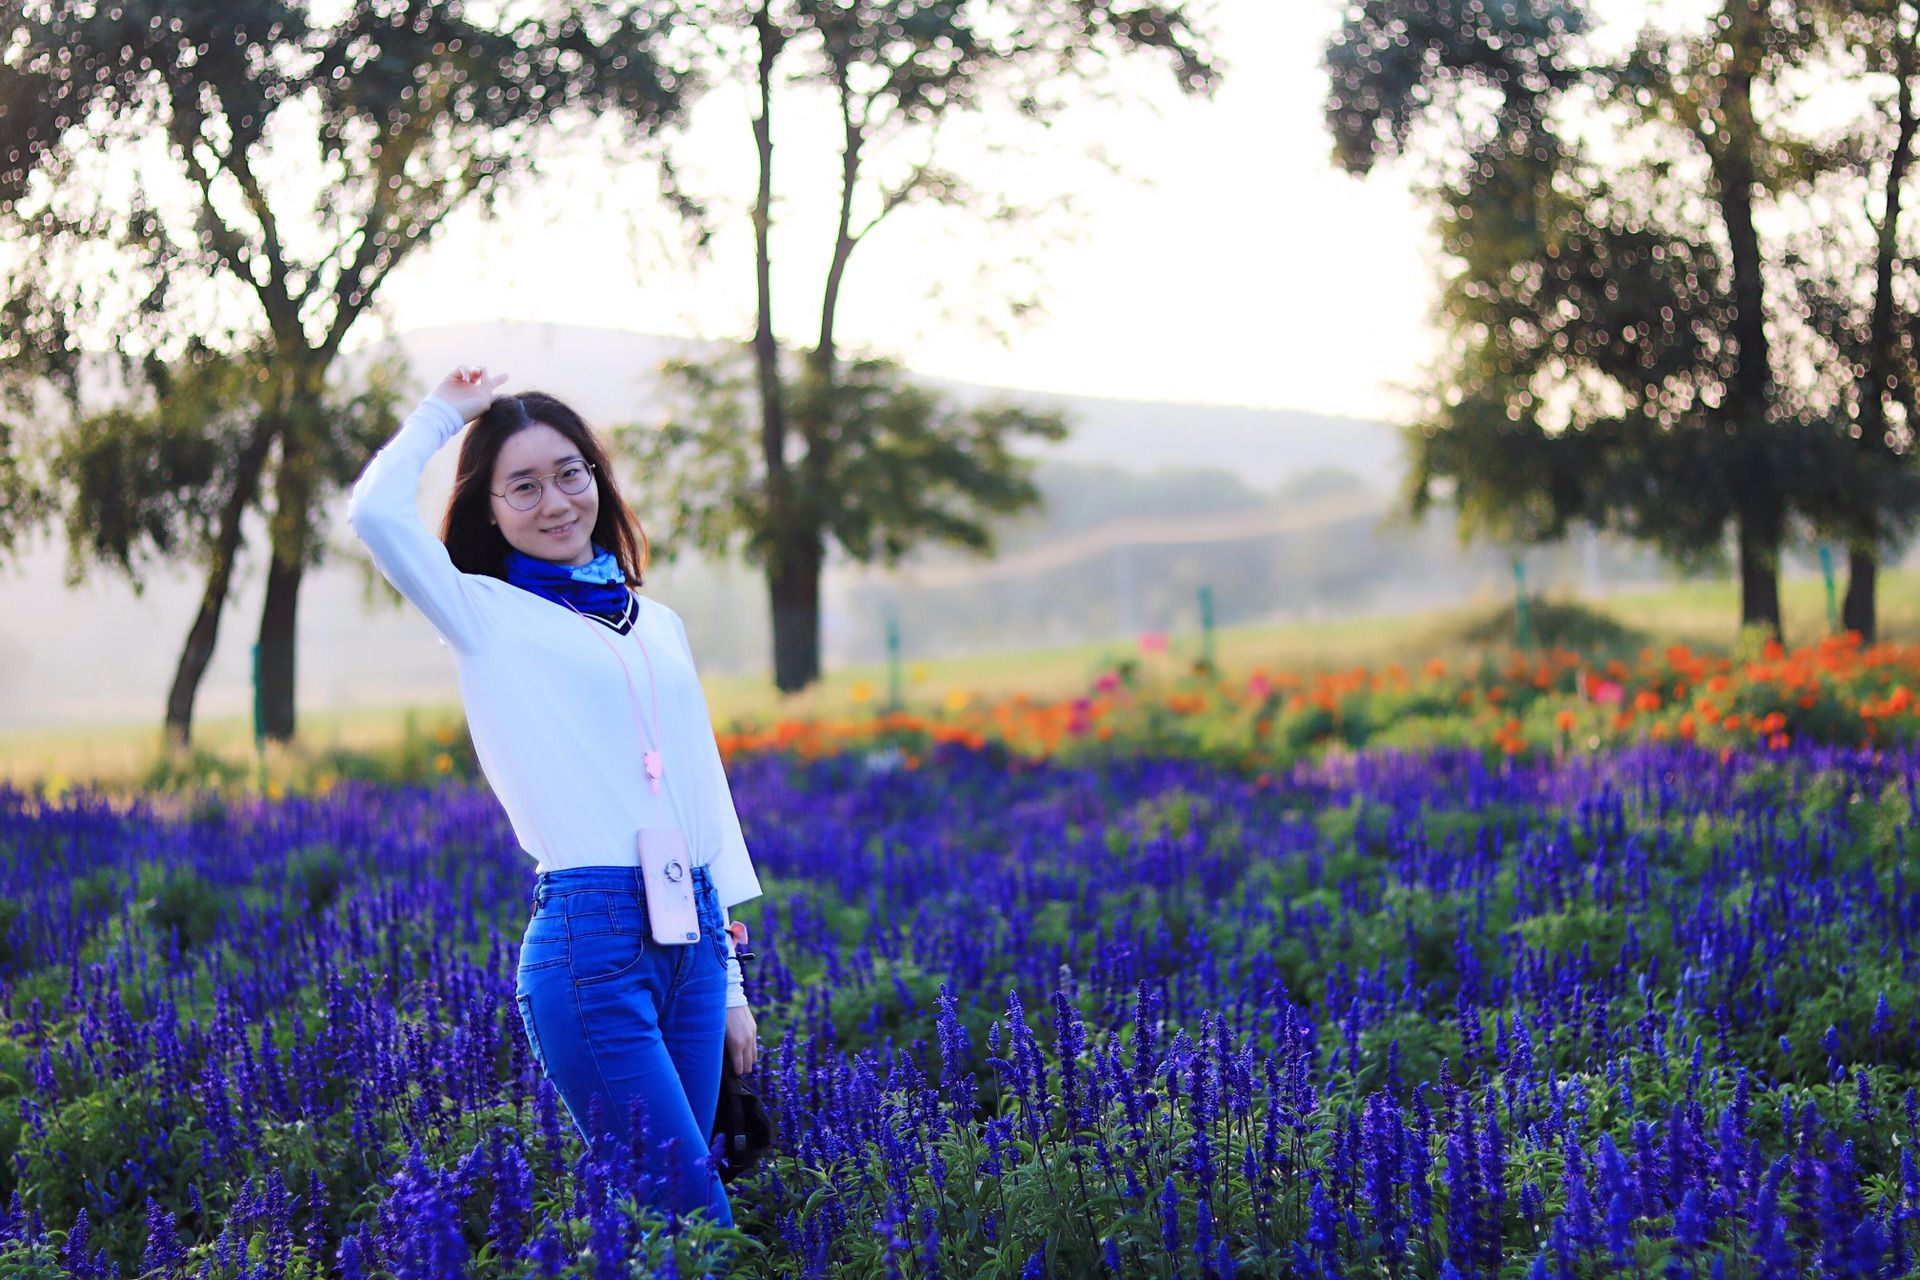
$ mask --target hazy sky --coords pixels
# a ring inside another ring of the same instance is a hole
[[[1058,143],[1040,164],[990,160],[965,170],[977,181],[1000,178],[1035,200],[1065,185],[1076,195],[1079,220],[1072,240],[1044,245],[1028,237],[905,210],[858,250],[845,288],[840,339],[897,355],[927,374],[1041,390],[1299,408],[1372,417],[1403,417],[1406,400],[1394,388],[1416,381],[1434,343],[1425,325],[1434,290],[1426,217],[1411,204],[1404,173],[1388,170],[1360,182],[1333,169],[1320,110],[1326,87],[1318,57],[1339,10],[1324,0],[1217,0],[1215,28],[1226,72],[1212,100],[1181,100],[1160,68],[1141,65],[1126,74],[1146,89],[1147,106],[1089,102],[1057,128]],[[684,169],[729,212],[709,262],[693,265],[672,245],[671,223],[638,167],[611,173],[582,146],[552,162],[549,177],[488,222],[463,216],[391,279],[383,297],[395,329],[486,319],[569,321],[667,334],[746,336],[752,325],[752,252],[743,210],[753,184],[753,148],[743,98],[721,90],[703,102],[681,154]],[[776,319],[785,342],[812,339],[833,213],[835,122],[820,106],[792,94],[777,108]],[[1027,286],[1018,273],[980,285],[975,273],[1021,251],[1037,254],[1046,307],[1002,345],[978,321],[1006,314],[992,299]],[[1088,142],[1102,144],[1128,177],[1115,179],[1076,159]],[[959,130],[954,154],[971,160],[980,140]],[[509,370],[511,353],[475,353]]]

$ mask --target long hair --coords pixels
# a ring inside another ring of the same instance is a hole
[[[458,455],[456,480],[441,523],[440,537],[459,571],[505,579],[504,559],[511,545],[490,518],[491,476],[500,451],[509,438],[532,425],[545,424],[566,437],[592,466],[599,497],[598,516],[590,538],[615,557],[629,585],[640,586],[650,557],[650,544],[643,527],[620,494],[607,453],[581,416],[555,397],[538,391],[498,397],[468,430]]]

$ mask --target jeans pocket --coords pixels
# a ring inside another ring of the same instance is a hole
[[[571,976],[576,987],[592,985],[618,979],[636,970],[645,958],[651,939],[640,935],[608,931],[574,938],[570,952]]]
[[[546,1058],[537,1031],[531,1005],[531,996],[527,994],[517,994],[516,1001],[519,1014],[533,1058],[543,1075],[547,1072]]]

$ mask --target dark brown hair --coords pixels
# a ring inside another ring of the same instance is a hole
[[[592,466],[599,497],[598,516],[590,538],[616,558],[629,586],[641,586],[651,549],[643,527],[621,496],[606,451],[580,415],[552,395],[529,391],[519,396],[498,396],[467,431],[458,454],[456,479],[439,531],[454,566],[463,572],[505,579],[504,558],[511,545],[490,518],[492,472],[505,442],[520,431],[538,424],[548,425],[568,439]]]

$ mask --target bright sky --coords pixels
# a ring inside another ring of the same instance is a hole
[[[1124,109],[1090,101],[1056,129],[1057,146],[1040,164],[990,160],[962,170],[977,183],[1002,179],[1034,199],[1072,190],[1080,218],[1072,239],[1055,243],[906,209],[858,249],[845,287],[840,341],[888,352],[927,374],[1042,391],[1283,407],[1397,420],[1435,344],[1425,324],[1435,290],[1426,222],[1394,169],[1358,181],[1334,170],[1320,113],[1326,85],[1318,57],[1339,16],[1330,0],[1217,0],[1215,29],[1226,72],[1212,100],[1181,100],[1160,67],[1129,70],[1152,104]],[[696,114],[681,163],[705,192],[723,197],[728,217],[706,265],[684,264],[671,244],[671,222],[639,169],[609,175],[597,162],[561,157],[532,195],[504,202],[493,223],[463,215],[391,279],[382,295],[394,329],[497,319],[580,323],[672,335],[745,338],[752,328],[752,247],[744,211],[752,190],[754,154],[744,98],[717,91]],[[811,102],[792,94],[776,108],[775,318],[783,342],[813,339],[835,199],[835,119]],[[1022,253],[1036,256],[1046,307],[1002,344],[980,322],[1006,316],[999,299],[1030,286],[1031,277],[1005,271],[982,285],[976,275]],[[1087,143],[1102,144],[1127,176],[1117,179],[1076,158]],[[979,140],[960,134],[955,154],[971,160]]]

